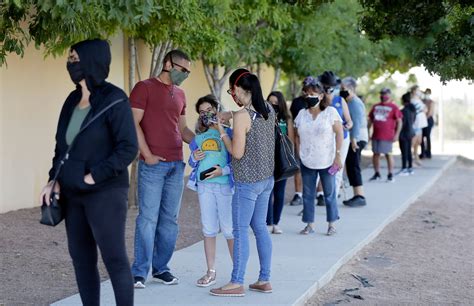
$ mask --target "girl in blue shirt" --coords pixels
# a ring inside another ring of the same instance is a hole
[[[216,236],[220,230],[227,241],[230,255],[233,256],[232,212],[233,178],[231,171],[231,158],[221,138],[226,135],[232,137],[232,129],[226,129],[226,134],[221,135],[217,127],[217,116],[218,102],[211,94],[199,99],[196,104],[196,110],[199,114],[196,136],[189,146],[192,153],[189,160],[189,164],[193,169],[187,185],[190,189],[197,191],[201,210],[201,221],[203,226],[204,244],[207,266],[207,273],[197,281],[196,285],[200,287],[207,287],[216,283],[215,257],[216,249]]]

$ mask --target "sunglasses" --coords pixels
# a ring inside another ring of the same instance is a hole
[[[176,66],[175,65],[181,68],[181,70],[180,68],[181,72],[183,72],[189,75],[192,72],[183,66],[173,62],[172,60],[171,62],[172,66]]]

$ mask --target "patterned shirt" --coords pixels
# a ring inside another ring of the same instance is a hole
[[[255,183],[273,176],[274,168],[275,132],[275,113],[271,107],[268,107],[270,110],[268,119],[266,120],[262,117],[252,110],[247,110],[252,120],[250,129],[246,136],[245,150],[243,156],[240,160],[238,159],[232,158],[232,165],[234,172],[234,178],[236,182],[247,183]]]

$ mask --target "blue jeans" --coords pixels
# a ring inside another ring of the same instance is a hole
[[[325,169],[310,169],[301,164],[301,169],[303,184],[303,214],[302,221],[305,223],[313,223],[315,218],[315,207],[314,203],[315,199],[316,183],[319,174],[321,181],[326,204],[327,222],[333,222],[339,219],[337,204],[335,185],[335,175],[328,174],[329,167]]]
[[[232,207],[233,231],[234,238],[233,261],[233,268],[231,282],[238,284],[243,284],[246,267],[249,256],[249,227],[250,225],[256,238],[257,248],[260,264],[260,268],[259,281],[269,281],[270,276],[272,245],[271,239],[266,226],[266,218],[269,198],[273,188],[274,183],[273,176],[256,183],[235,183],[235,192],[233,196]]]
[[[273,194],[273,198],[271,195],[270,197],[268,205],[267,219],[266,220],[267,225],[278,225],[282,212],[284,204],[285,190],[287,180],[285,179],[274,183]]]
[[[132,268],[132,274],[136,277],[142,277],[146,279],[151,265],[153,275],[169,271],[168,264],[172,256],[175,246],[178,234],[178,215],[180,207],[184,183],[184,169],[185,165],[182,161],[166,162],[160,162],[155,165],[148,165],[140,160],[138,167],[138,190],[139,212],[136,221],[134,255],[135,259]]]

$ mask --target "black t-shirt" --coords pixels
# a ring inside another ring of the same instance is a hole
[[[292,101],[292,103],[290,107],[290,111],[294,121],[300,111],[307,108],[307,103],[305,97],[301,96],[296,98]]]
[[[400,138],[408,139],[414,136],[415,134],[413,127],[413,124],[415,120],[416,116],[416,109],[414,105],[410,103],[405,106],[401,111],[403,115],[402,124],[402,128],[400,132]]]

